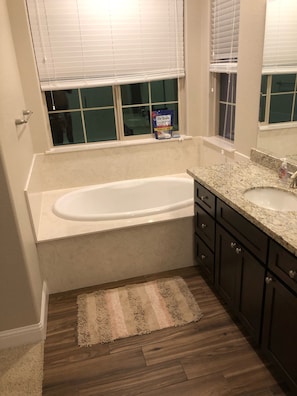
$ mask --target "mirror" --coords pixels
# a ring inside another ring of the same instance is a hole
[[[261,90],[260,121],[257,140],[257,149],[261,151],[279,158],[286,158],[290,162],[297,164],[297,70],[297,4],[296,0],[267,0],[263,64],[263,74],[267,74],[266,78],[262,78]]]

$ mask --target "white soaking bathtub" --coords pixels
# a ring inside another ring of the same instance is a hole
[[[193,205],[193,178],[187,178],[166,176],[141,179],[137,179],[108,183],[92,186],[84,187],[74,191],[67,193],[56,200],[53,206],[53,210],[54,214],[63,219],[78,221],[92,221],[126,219],[147,216],[171,211]]]
[[[47,282],[50,293],[55,293],[159,272],[195,265],[194,253],[194,190],[192,177],[184,173],[180,174],[114,183],[109,183],[98,186],[73,188],[60,190],[46,191],[42,194],[42,207],[36,237],[40,266]],[[92,193],[90,201],[83,199],[82,208],[94,211],[93,201],[95,190],[110,187],[106,204],[110,213],[100,213],[97,221],[87,212],[87,220],[82,220],[82,215],[73,204],[77,197],[75,193]],[[67,216],[72,216],[71,220],[54,213],[53,208],[67,210]],[[114,201],[110,199],[114,194],[118,198]],[[123,207],[123,200],[130,205]],[[111,209],[115,205],[115,214]],[[149,208],[143,204],[149,203]],[[118,218],[125,215],[130,217]],[[138,190],[143,191],[140,196]]]

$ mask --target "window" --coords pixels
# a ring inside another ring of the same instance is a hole
[[[297,32],[297,4],[296,0],[267,0],[266,7],[266,16],[264,46],[263,67],[263,73],[261,85],[259,120],[264,125],[279,123],[285,123],[297,121],[296,92],[297,54],[296,48]]]
[[[137,136],[147,136],[153,134],[151,116],[153,110],[169,109],[174,111],[174,130],[178,130],[179,126],[178,119],[178,82],[176,78],[170,80],[154,81],[149,83],[127,84],[123,86],[84,88],[70,90],[46,91],[45,93],[54,146],[67,144],[86,143],[129,138]]]
[[[270,124],[286,122],[292,122],[297,121],[297,105],[296,101],[297,85],[297,74],[276,74],[274,75],[263,75],[262,78],[261,89],[260,104],[259,121],[264,124]]]
[[[236,96],[236,74],[230,74],[220,73],[220,83],[219,106],[219,126],[218,135],[233,141],[234,139],[235,116]]]
[[[175,110],[175,128],[178,128],[178,80],[184,77],[183,12],[183,0],[129,0],[125,1],[111,0],[26,0],[36,61],[41,89],[45,92],[54,145],[122,139],[134,136],[144,136],[152,133],[151,110],[168,108]]]
[[[239,20],[240,12],[240,0],[212,0],[211,17],[211,56],[210,71],[213,75],[213,79],[214,84],[213,91],[215,95],[214,101],[217,103],[213,105],[216,120],[215,124],[216,128],[215,132],[219,135],[230,140],[234,140],[235,113],[236,105],[236,77],[238,54]]]

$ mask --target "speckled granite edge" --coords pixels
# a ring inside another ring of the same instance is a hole
[[[288,181],[285,185],[279,181],[276,171],[265,166],[256,163],[252,161],[243,164],[238,162],[214,165],[212,166],[191,168],[186,171],[190,175],[213,193],[273,239],[292,253],[297,257],[297,212],[284,212],[271,210],[262,208],[252,203],[245,199],[243,194],[245,190],[255,187],[271,187],[283,189],[291,192],[297,195],[297,190],[290,189]]]
[[[271,154],[266,153],[256,149],[252,149],[250,159],[254,162],[258,164],[266,167],[277,172],[282,162],[281,158],[276,157]],[[297,168],[296,164],[292,164],[289,159],[287,159],[287,163],[289,172],[296,172]]]

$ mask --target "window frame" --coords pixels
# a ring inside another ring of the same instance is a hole
[[[65,113],[78,112],[81,114],[84,142],[56,144],[54,144],[53,135],[51,128],[49,115],[53,113],[53,111],[49,111],[45,100],[45,109],[49,125],[48,132],[51,145],[51,149],[55,149],[63,147],[72,148],[79,146],[103,145],[107,143],[126,143],[134,141],[139,141],[147,139],[155,139],[152,122],[151,113],[153,106],[164,104],[176,104],[177,108],[178,130],[179,135],[183,129],[184,131],[184,117],[182,113],[184,97],[184,88],[185,81],[184,77],[174,78],[169,80],[177,80],[177,101],[152,102],[150,82],[147,82],[149,87],[149,102],[145,103],[126,105],[122,105],[121,85],[112,85],[113,102],[113,106],[85,108],[83,108],[80,90],[86,88],[72,88],[78,90],[80,108],[76,109],[71,109],[55,111],[55,113]],[[87,141],[87,133],[83,115],[84,111],[97,110],[113,107],[114,111],[116,135],[116,139],[92,141]],[[150,113],[150,133],[132,135],[126,136],[124,132],[123,108],[139,107],[148,106]],[[47,90],[43,94],[45,99],[45,97]],[[167,80],[158,80],[162,82]]]
[[[297,120],[294,120],[294,113],[297,113],[297,73],[293,73],[287,72],[289,73],[283,73],[279,75],[295,75],[295,82],[293,91],[278,92],[272,92],[272,82],[273,76],[278,74],[267,74],[269,73],[262,74],[262,78],[267,75],[266,92],[264,93],[260,91],[259,118],[259,124],[260,128],[264,129],[269,128],[280,128],[297,127]],[[271,104],[271,97],[276,96],[281,96],[288,94],[293,94],[293,98],[291,112],[290,120],[277,122],[270,122]],[[264,118],[262,122],[260,118],[261,114],[261,97],[265,97]]]

